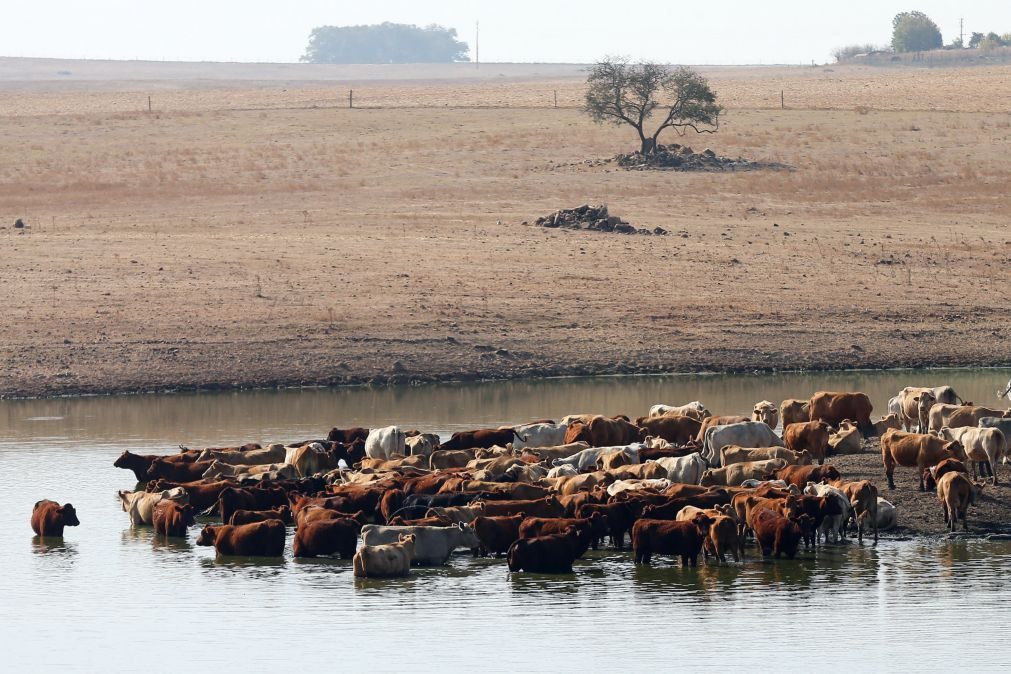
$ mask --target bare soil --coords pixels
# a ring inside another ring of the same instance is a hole
[[[0,397],[203,388],[422,382],[439,380],[674,371],[727,371],[1000,365],[1011,363],[1011,273],[1009,121],[1011,66],[958,69],[744,68],[707,70],[728,112],[717,135],[671,140],[728,156],[787,164],[795,170],[724,173],[637,172],[596,163],[634,146],[634,132],[592,124],[579,110],[581,70],[513,66],[501,77],[438,72],[334,72],[242,70],[217,80],[206,76],[209,65],[175,64],[170,75],[147,63],[141,79],[130,79],[121,68],[0,60],[0,310]],[[672,235],[648,237],[550,230],[532,225],[537,216],[583,203],[605,204],[639,228],[662,227]],[[367,109],[336,109],[351,81]]]

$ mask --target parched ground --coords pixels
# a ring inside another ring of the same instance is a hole
[[[631,148],[634,133],[593,124],[578,111],[580,67],[514,66],[481,74],[417,70],[229,70],[220,80],[207,76],[208,66],[160,75],[155,63],[132,79],[119,68],[0,60],[0,273],[0,396],[209,387],[324,384],[631,372],[1011,364],[1010,211],[1010,66],[957,69],[729,68],[706,70],[727,111],[719,134],[683,139],[696,150],[791,165],[795,170],[725,173],[628,172],[594,162]],[[548,230],[531,226],[538,216],[584,203],[602,203],[635,226],[671,230],[667,238]],[[362,109],[336,108],[352,84]],[[11,228],[20,216],[30,229]]]

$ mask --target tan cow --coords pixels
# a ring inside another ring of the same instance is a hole
[[[998,461],[1005,455],[1005,438],[1002,432],[995,428],[964,427],[952,428],[945,426],[940,429],[938,436],[943,440],[959,442],[965,450],[968,461],[972,462],[973,479],[977,477],[979,464],[983,462],[989,462],[991,469],[994,485],[998,485],[997,470]]]
[[[862,452],[862,434],[858,428],[851,422],[844,420],[840,425],[838,431],[832,434],[829,438],[828,444],[836,454],[853,454]]]
[[[779,412],[776,406],[770,401],[764,400],[755,404],[752,413],[752,420],[765,422],[770,428],[775,429],[779,423]]]
[[[882,458],[890,490],[895,488],[893,474],[895,466],[916,467],[919,477],[919,491],[925,491],[925,476],[930,467],[945,459],[954,458],[965,461],[966,455],[962,445],[956,441],[946,441],[932,435],[908,433],[896,430],[889,430],[881,439]]]
[[[787,399],[781,403],[780,410],[780,416],[784,428],[793,423],[803,423],[809,421],[809,401],[805,400]]]
[[[784,428],[783,438],[788,448],[795,451],[807,451],[820,464],[824,464],[828,449],[831,432],[831,427],[825,421],[810,421],[808,422],[790,424]]]
[[[700,445],[704,442],[705,434],[709,427],[721,425],[727,425],[750,421],[748,417],[733,415],[724,415],[722,416],[711,416],[702,421],[700,429],[696,438],[696,442]]]
[[[956,529],[956,519],[961,519],[964,531],[968,530],[966,518],[968,509],[982,493],[983,483],[972,483],[962,472],[950,472],[944,474],[937,482],[937,495],[942,504],[945,523],[952,532]]]
[[[899,393],[900,417],[904,430],[912,432],[915,423],[917,433],[926,433],[929,427],[929,414],[931,407],[937,402],[936,397],[931,388],[906,387]]]
[[[880,437],[882,435],[889,429],[901,429],[901,422],[899,416],[894,413],[889,413],[880,420],[874,423],[875,431],[876,436]]]
[[[812,454],[805,450],[799,451],[778,447],[756,448],[744,448],[733,445],[729,445],[720,449],[720,466],[724,467],[738,463],[759,461],[777,458],[781,458],[787,461],[787,465],[810,465],[812,461]]]
[[[766,478],[771,474],[789,465],[786,460],[779,458],[766,460],[733,464],[726,467],[708,470],[703,474],[700,482],[701,486],[712,486],[716,485],[731,486],[738,486],[746,480],[753,479],[761,480]]]

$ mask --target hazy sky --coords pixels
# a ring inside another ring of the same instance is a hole
[[[250,61],[296,61],[303,52],[310,30],[317,25],[347,25],[387,21],[454,26],[473,49],[475,20],[481,20],[481,61],[589,62],[609,54],[691,64],[827,62],[834,47],[855,43],[888,43],[892,19],[897,12],[920,8],[937,22],[947,43],[958,33],[959,17],[965,17],[965,31],[1011,33],[1011,0],[849,0],[845,2],[728,0],[688,3],[675,0],[643,0],[629,2],[528,0],[370,0],[339,1],[303,0],[35,0],[24,2],[9,0],[0,14],[0,55],[77,58]]]

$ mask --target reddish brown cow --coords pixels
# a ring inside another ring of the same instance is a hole
[[[964,463],[956,459],[945,459],[936,465],[930,467],[925,477],[925,490],[932,491],[936,489],[937,482],[946,472],[960,472],[968,475],[968,470]]]
[[[508,567],[511,572],[525,571],[537,573],[573,573],[573,563],[579,556],[579,551],[584,542],[584,536],[589,536],[588,532],[582,536],[574,527],[569,527],[565,532],[527,539],[519,539],[513,543],[508,552]]]
[[[812,465],[802,466],[788,466],[775,472],[776,479],[784,481],[803,490],[809,481],[818,483],[842,478],[840,472],[831,464],[819,466]]]
[[[496,558],[507,552],[514,542],[520,538],[519,529],[526,516],[522,511],[514,515],[502,516],[478,516],[472,523],[474,531],[480,543],[478,550],[481,556],[486,556],[493,552]]]
[[[651,519],[638,519],[632,529],[632,545],[636,564],[650,564],[653,553],[680,557],[682,566],[696,566],[698,557],[708,533],[709,518],[704,515],[700,515],[691,521],[674,521]]]
[[[606,524],[603,516],[599,514],[594,514],[589,518],[546,518],[528,517],[524,520],[519,529],[520,538],[532,538],[544,535],[561,533],[569,527],[575,527],[585,541],[586,547],[581,548],[579,554],[580,558],[592,544],[596,550],[595,542],[606,534]]]
[[[359,536],[361,532],[362,524],[354,519],[345,517],[332,518],[309,522],[299,527],[296,531],[293,543],[293,552],[295,557],[312,557],[338,554],[343,559],[348,559],[353,557],[355,553]]]
[[[288,495],[284,489],[275,487],[267,488],[240,488],[230,487],[221,491],[218,500],[218,510],[223,522],[229,522],[233,514],[238,510],[266,510],[278,506],[288,505]]]
[[[611,543],[619,550],[623,549],[625,534],[630,531],[635,521],[636,517],[631,508],[627,502],[616,502],[605,504],[597,504],[589,503],[581,505],[576,511],[576,516],[580,518],[591,518],[598,514],[603,516],[607,533],[610,535]],[[594,541],[594,550],[602,541],[602,535]]]
[[[188,450],[178,454],[162,456],[156,455],[140,455],[125,451],[120,455],[114,463],[114,467],[126,469],[133,471],[138,482],[145,482],[149,480],[147,474],[152,462],[159,459],[173,463],[186,463],[194,461],[200,452],[196,450]]]
[[[541,499],[524,500],[484,501],[484,512],[486,516],[500,516],[513,515],[520,512],[525,512],[528,516],[545,517],[565,517],[565,508],[556,496],[549,496]]]
[[[956,441],[946,442],[935,436],[927,434],[910,433],[891,429],[880,438],[882,458],[890,490],[895,488],[893,474],[895,466],[917,467],[919,475],[919,491],[925,491],[925,477],[930,466],[935,465],[946,459],[954,458],[963,461],[967,458],[962,445]]]
[[[658,417],[641,417],[636,420],[636,426],[645,429],[648,435],[661,438],[674,445],[684,446],[696,438],[701,427],[701,422],[693,418],[685,416],[662,416]]]
[[[301,510],[295,518],[296,528],[300,527],[311,522],[323,520],[345,518],[353,519],[363,525],[373,521],[363,511],[359,511],[352,513],[345,512],[320,506],[309,506]]]
[[[574,494],[566,495],[558,495],[557,497],[565,509],[565,517],[575,517],[577,511],[582,505],[586,504],[606,502],[608,496],[606,491],[600,490],[595,491],[581,491]]]
[[[65,526],[80,526],[74,507],[69,503],[62,505],[50,500],[41,500],[34,505],[31,521],[31,526],[36,535],[62,538]]]
[[[279,520],[286,524],[292,523],[292,512],[288,505],[282,505],[271,509],[259,510],[237,510],[233,512],[227,523],[233,525],[246,524],[274,519]]]
[[[625,419],[611,419],[598,415],[592,418],[587,425],[577,422],[569,426],[564,439],[564,444],[583,441],[588,443],[592,447],[607,447],[627,445],[645,438],[645,431]]]
[[[464,431],[453,433],[449,441],[440,445],[440,450],[461,450],[477,448],[490,448],[494,446],[505,446],[519,437],[513,428],[503,429],[482,429],[471,431]]]
[[[698,495],[669,499],[665,504],[647,506],[642,512],[642,518],[661,520],[672,520],[676,518],[681,509],[687,506],[692,506],[703,509],[709,508],[730,503],[732,498],[729,492],[722,490],[716,490]]]
[[[645,447],[639,450],[639,459],[640,463],[644,463],[648,461],[655,461],[656,459],[669,457],[674,458],[685,456],[698,450],[693,445],[687,446],[666,448],[668,449],[651,448]]]
[[[674,483],[662,492],[665,497],[672,498],[676,498],[694,496],[710,492],[711,490],[716,491],[709,487],[704,487],[699,485],[680,483]]]
[[[189,498],[189,502],[198,513],[216,504],[221,493],[224,489],[234,486],[234,482],[227,480],[222,480],[210,482],[201,481],[178,483],[165,480],[156,480],[148,483],[145,491],[150,492],[158,492],[176,487],[182,487],[186,492]]]
[[[769,509],[763,508],[755,511],[749,524],[754,531],[763,556],[773,555],[777,558],[785,554],[790,560],[795,557],[804,534],[800,524]],[[806,515],[802,515],[808,525],[810,525],[810,518]]]
[[[175,501],[168,499],[163,499],[156,504],[153,511],[152,523],[156,533],[168,537],[185,537],[187,533],[187,528],[196,523],[193,507],[189,504],[182,505]]]
[[[219,555],[232,556],[263,556],[278,557],[283,555],[286,529],[284,524],[276,519],[262,522],[240,525],[206,525],[197,539],[197,545],[206,546],[213,545]]]
[[[829,448],[829,438],[831,434],[831,428],[825,421],[812,421],[808,422],[791,424],[785,428],[783,435],[787,448],[799,452],[806,449],[819,464],[823,464]]]
[[[828,392],[822,391],[814,394],[809,401],[809,409],[810,421],[824,421],[834,427],[838,427],[843,420],[855,421],[857,426],[865,437],[871,437],[875,431],[874,426],[870,419],[873,407],[868,396],[864,393],[836,392]]]
[[[173,461],[171,457],[160,457],[152,460],[146,473],[146,480],[163,479],[182,482],[197,480],[201,479],[204,474],[214,461],[203,461],[183,462]]]
[[[364,488],[356,486],[347,486],[345,487],[331,487],[331,493],[335,496],[346,498],[348,501],[348,507],[340,509],[350,512],[361,510],[373,515],[377,513],[380,500],[385,492],[385,488]]]
[[[966,474],[959,472],[949,472],[937,480],[937,494],[943,508],[945,523],[953,533],[956,528],[956,520],[961,519],[964,531],[968,530],[966,517],[969,506],[973,504],[982,491],[984,483],[974,483],[970,481]]]

